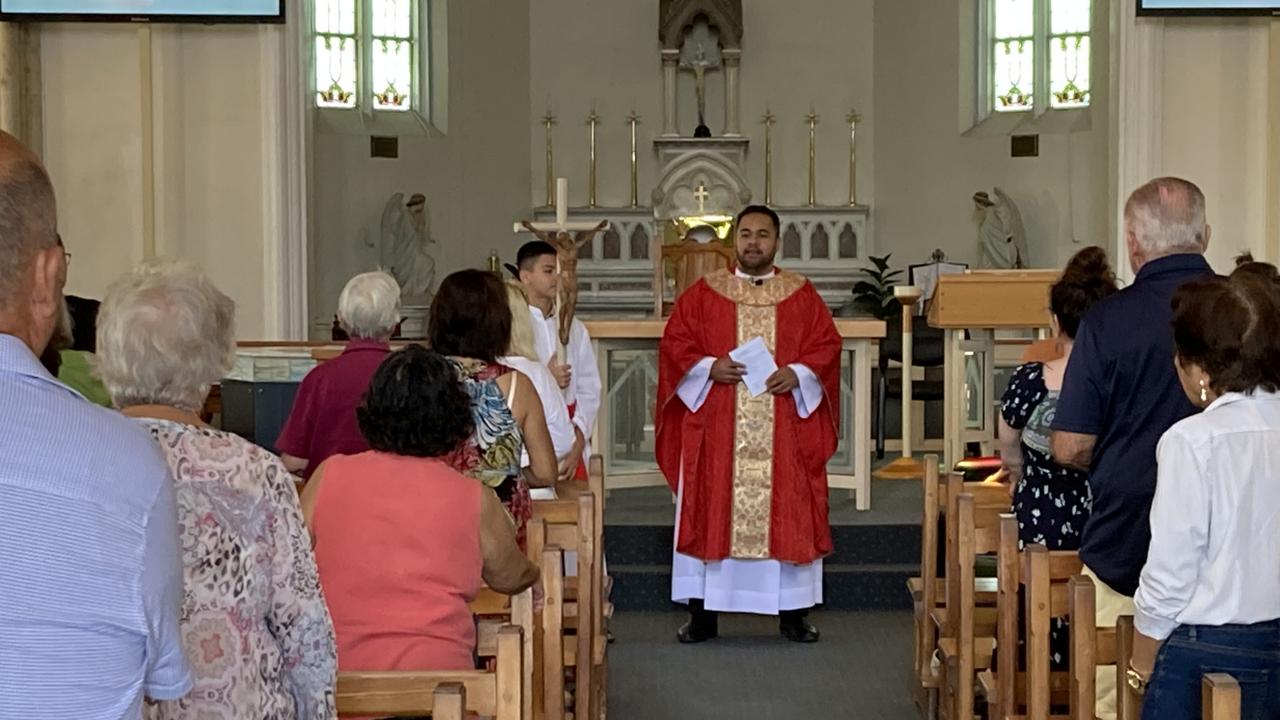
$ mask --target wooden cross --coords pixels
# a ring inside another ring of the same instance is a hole
[[[529,232],[556,248],[557,273],[561,278],[555,301],[554,312],[559,321],[559,341],[556,354],[559,361],[563,362],[572,322],[576,310],[577,292],[577,279],[576,266],[579,249],[598,232],[609,227],[608,220],[569,222],[568,217],[567,178],[556,179],[555,223],[538,223],[526,221],[513,223],[513,231],[517,233]]]
[[[694,195],[699,204],[698,215],[705,215],[705,200],[710,197],[710,193],[706,189],[705,184],[700,183],[695,192]]]

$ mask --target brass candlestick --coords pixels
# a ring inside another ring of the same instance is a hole
[[[590,140],[588,188],[588,208],[596,208],[596,189],[597,167],[596,142],[596,128],[601,118],[593,107],[587,119]]]
[[[808,192],[808,204],[811,208],[816,205],[816,125],[819,118],[815,111],[811,108],[810,114],[806,115],[806,119],[809,125],[809,159]]]
[[[850,131],[849,162],[849,192],[848,203],[851,207],[856,205],[856,128],[861,116],[852,108],[846,116],[846,121],[849,125]]]
[[[765,129],[765,183],[764,201],[767,206],[772,203],[772,127],[776,122],[776,118],[772,113],[770,109],[766,108],[766,112],[762,118],[762,123]]]
[[[638,206],[637,150],[637,137],[636,128],[640,118],[633,109],[627,117],[627,121],[630,129],[630,206],[634,208]]]
[[[553,207],[555,203],[555,187],[552,128],[556,123],[556,119],[549,109],[542,119],[545,130],[545,168],[546,206]]]

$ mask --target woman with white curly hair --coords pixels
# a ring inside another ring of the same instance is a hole
[[[179,718],[334,718],[333,688],[336,676],[336,652],[332,625],[320,589],[316,566],[291,477],[279,458],[239,437],[207,426],[197,415],[211,386],[229,370],[234,360],[234,303],[191,265],[164,261],[146,264],[121,277],[109,288],[100,310],[97,332],[99,373],[115,405],[146,429],[163,452],[175,482],[185,590],[182,618],[183,645],[197,677],[193,691],[184,698],[147,706],[148,720]]]

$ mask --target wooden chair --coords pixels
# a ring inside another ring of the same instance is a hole
[[[594,633],[600,584],[596,571],[596,550],[597,539],[595,501],[590,490],[582,490],[576,498],[534,502],[534,517],[546,522],[546,544],[577,553],[576,576],[564,579],[562,614],[564,629],[573,631],[573,635],[560,638],[563,645],[563,664],[556,668],[548,655],[544,667],[544,690],[549,720],[559,717],[550,710],[560,696],[553,691],[556,686],[563,687],[563,668],[574,667],[576,690],[574,696],[575,718],[593,718],[593,694],[596,690],[594,672],[596,654]],[[555,638],[546,638],[544,646],[556,642]]]
[[[1212,673],[1203,675],[1202,682],[1202,720],[1241,720],[1241,691],[1238,683],[1231,675],[1223,673]]]
[[[1115,665],[1117,696],[1117,720],[1140,720],[1142,697],[1127,685],[1126,673],[1132,653],[1134,631],[1132,615],[1119,616],[1115,627],[1096,627],[1096,586],[1088,576],[1078,575],[1068,582],[1071,648],[1070,663],[1071,691],[1071,720],[1096,720],[1096,669],[1100,666]]]
[[[674,245],[663,244],[659,239],[655,253],[654,282],[655,316],[660,318],[668,315],[674,300],[685,290],[706,274],[718,269],[731,267],[735,259],[735,251],[717,238],[705,244],[687,236],[681,243]],[[665,266],[668,261],[672,262],[675,285],[675,292],[671,302],[664,302],[665,281],[666,275]]]
[[[980,506],[972,493],[957,493],[956,512],[948,516],[948,523],[955,526],[954,564],[955,574],[948,574],[947,630],[937,644],[942,657],[944,704],[952,710],[948,717],[967,720],[973,716],[976,672],[989,668],[995,645],[997,614],[995,608],[977,606],[974,588],[975,574],[974,561],[977,556],[997,552],[999,547],[999,517],[1010,509],[1006,498]]]
[[[442,671],[340,672],[337,677],[336,702],[339,716],[421,716],[426,715],[451,720],[461,717],[463,712],[471,712],[501,720],[522,720],[522,631],[516,626],[505,626],[498,631],[496,641],[497,668],[495,672],[473,671]],[[453,715],[434,715],[437,699],[443,703],[442,711]]]

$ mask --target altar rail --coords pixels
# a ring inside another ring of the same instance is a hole
[[[580,250],[578,270],[579,293],[578,308],[585,317],[600,312],[652,314],[654,259],[662,239],[661,222],[655,219],[651,207],[633,208],[570,208],[569,220],[608,220],[612,226]],[[778,264],[809,277],[831,308],[847,302],[857,271],[866,265],[866,257],[874,246],[870,237],[869,210],[866,206],[777,208],[782,221]],[[536,220],[542,222],[554,220],[554,209],[540,208],[535,213]]]

